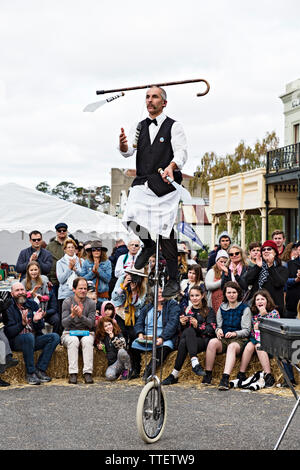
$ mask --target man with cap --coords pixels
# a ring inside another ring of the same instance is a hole
[[[298,253],[298,257],[292,260],[288,261],[288,267],[287,265],[288,272],[288,276],[286,298],[286,307],[285,318],[297,318],[297,307],[300,300],[300,242],[296,242],[294,245]]]
[[[56,275],[56,265],[57,261],[63,257],[65,253],[64,254],[64,249],[63,245],[68,236],[68,227],[66,223],[60,222],[55,227],[56,233],[56,237],[51,241],[49,243],[46,248],[52,255],[53,260],[50,272],[48,276],[49,280],[53,285],[53,289],[55,294],[57,298],[58,292],[59,282]]]
[[[266,289],[269,293],[278,309],[280,315],[281,317],[284,311],[284,291],[288,277],[288,269],[282,265],[276,243],[272,240],[267,240],[262,244],[261,251],[261,256],[256,258],[256,265],[248,269],[243,277],[243,279],[247,286],[252,286],[248,301],[252,298],[255,292],[262,289]]]
[[[229,234],[227,231],[223,231],[219,236],[218,241],[219,245],[217,249],[213,251],[209,257],[208,262],[207,271],[213,266],[215,265],[216,259],[217,254],[219,250],[223,250],[227,251],[228,250],[231,243],[231,239]]]

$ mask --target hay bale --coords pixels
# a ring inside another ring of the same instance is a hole
[[[52,356],[47,372],[53,379],[68,379],[68,363],[67,350],[63,346],[58,345]],[[16,385],[26,383],[26,374],[22,352],[14,352],[13,356],[19,360],[19,364],[15,367],[8,369],[1,377],[12,384]],[[183,385],[192,385],[201,383],[202,379],[192,372],[189,356],[188,356],[179,375],[179,382]],[[104,377],[107,366],[107,361],[104,353],[94,347],[94,365],[93,378],[99,378]],[[216,356],[213,372],[213,378],[212,383],[217,385],[221,378],[225,364],[225,354],[221,354]],[[172,371],[174,367],[177,351],[173,351],[167,358],[163,366],[162,379],[166,378]],[[246,372],[249,376],[262,369],[259,361],[256,355],[254,355]],[[283,376],[275,359],[271,359],[271,369],[277,383],[283,380]],[[238,358],[231,375],[231,379],[236,378],[239,369],[240,359]],[[146,354],[142,354],[141,365],[141,378],[144,372],[145,364]],[[200,364],[205,368],[205,353],[200,353],[198,356]],[[82,371],[82,355],[80,349],[79,358],[79,377]],[[151,352],[147,352],[147,363],[151,358]],[[38,358],[40,351],[35,352],[35,362]],[[140,383],[142,379],[137,379],[132,383]],[[158,378],[160,376],[160,367],[157,371]],[[298,374],[294,374],[297,381]]]
[[[61,345],[58,345],[53,354],[47,370],[47,374],[54,379],[67,379],[69,375],[68,370],[68,360],[66,348]],[[5,380],[14,385],[26,383],[26,371],[22,352],[13,352],[13,356],[19,360],[19,364],[15,367],[8,369],[1,377]],[[105,354],[94,347],[94,364],[93,377],[102,377],[105,375],[105,371],[107,367],[107,362]],[[81,350],[79,350],[79,376],[82,371],[83,362]],[[36,363],[41,352],[38,351],[34,353]]]

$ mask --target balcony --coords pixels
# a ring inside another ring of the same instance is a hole
[[[299,163],[300,147],[300,143],[290,145],[267,152],[267,158],[266,175],[271,174],[285,172],[289,172],[295,170],[300,170]]]

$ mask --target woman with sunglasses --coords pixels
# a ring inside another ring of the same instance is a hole
[[[244,294],[247,289],[247,285],[243,282],[243,278],[248,268],[246,256],[244,252],[240,246],[236,244],[231,244],[228,250],[228,254],[229,258],[225,266],[222,267],[222,276],[221,289],[223,289],[226,283],[230,281],[238,283],[242,289]]]
[[[178,383],[178,376],[186,358],[189,353],[193,372],[197,375],[202,377],[206,373],[199,363],[197,355],[201,352],[205,351],[211,338],[215,338],[216,318],[215,311],[207,306],[207,302],[205,296],[204,286],[193,286],[190,291],[190,298],[192,306],[180,315],[179,319],[181,332],[175,364],[174,368],[170,375],[161,383],[164,385],[169,385]]]
[[[278,309],[280,316],[283,316],[284,308],[284,291],[288,278],[288,269],[282,265],[281,259],[279,257],[278,249],[276,243],[272,240],[266,240],[261,247],[261,255],[257,257],[255,266],[249,268],[242,280],[248,285],[246,286],[251,286],[251,290],[249,295],[249,299],[252,299],[254,295],[258,290],[265,289],[268,291]]]
[[[107,253],[107,249],[102,246],[102,242],[99,240],[91,242],[91,252],[87,252],[87,259],[84,260],[80,273],[80,276],[85,278],[88,281],[92,281],[95,287],[95,290],[97,295],[98,303],[101,303],[106,300],[109,300],[109,283],[111,278],[112,272],[111,262],[108,260]]]

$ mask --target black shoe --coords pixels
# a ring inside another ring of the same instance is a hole
[[[207,371],[206,369],[205,374],[204,378],[203,376],[202,384],[207,385],[211,385],[212,377],[212,371]]]
[[[244,372],[240,372],[237,374],[238,384],[238,388],[242,388],[242,383],[247,380],[246,374]]]
[[[268,388],[273,387],[275,383],[275,380],[272,374],[271,373],[267,373],[269,374],[266,374],[264,378],[265,382],[265,387]]]
[[[223,375],[219,384],[218,389],[221,390],[229,390],[230,387],[229,382],[229,378],[228,374],[223,374]]]
[[[37,373],[33,373],[31,374],[27,374],[27,380],[28,384],[33,385],[40,385],[41,381],[40,380],[36,374]]]
[[[174,297],[180,293],[180,285],[178,281],[174,279],[169,279],[166,284],[162,293],[162,296],[165,298],[169,298]]]
[[[38,369],[36,369],[36,375],[40,381],[41,382],[50,382],[52,380],[51,377],[47,376],[47,374],[45,372]]]
[[[152,373],[152,365],[151,363],[147,365],[144,371],[143,378],[143,380],[147,380],[148,378]]]
[[[69,383],[72,384],[77,384],[77,374],[75,373],[73,373],[69,375]]]
[[[201,376],[205,376],[206,374],[205,370],[203,369],[199,363],[194,367],[193,366],[192,370],[196,375]]]
[[[5,369],[6,369],[17,366],[19,362],[18,359],[13,358],[12,355],[8,355],[6,356],[6,360]]]
[[[163,380],[162,385],[170,385],[178,383],[178,378],[175,378],[173,374],[170,374],[167,378]]]
[[[85,373],[84,376],[84,380],[86,384],[93,384],[94,382],[92,378],[92,375],[89,373]]]
[[[152,241],[150,246],[148,247],[143,247],[141,252],[138,256],[135,262],[135,266],[134,264],[135,269],[141,269],[145,267],[150,257],[154,255],[156,251],[156,245],[154,241]]]
[[[10,386],[10,383],[9,383],[5,381],[0,378],[0,387],[3,387]]]

